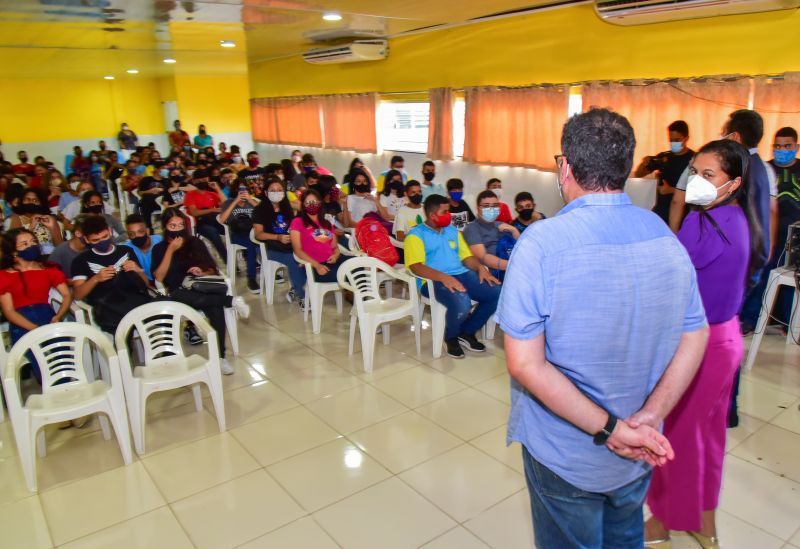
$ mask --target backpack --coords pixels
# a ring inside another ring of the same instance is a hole
[[[380,222],[374,219],[365,217],[356,226],[355,233],[356,239],[360,247],[368,256],[376,258],[393,267],[399,261],[399,256],[397,251],[390,241],[388,232]]]

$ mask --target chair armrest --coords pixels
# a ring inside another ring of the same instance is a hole
[[[389,239],[391,244],[395,247],[397,248],[404,249],[404,242],[396,239],[390,235],[389,234]]]

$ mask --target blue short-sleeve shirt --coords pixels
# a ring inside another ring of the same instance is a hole
[[[621,419],[629,416],[641,408],[673,357],[682,334],[707,325],[694,269],[684,248],[658,216],[634,205],[624,193],[602,193],[583,196],[566,205],[556,217],[537,222],[526,229],[514,248],[505,277],[497,314],[501,327],[511,337],[522,340],[544,334],[546,358],[592,400]],[[605,492],[624,486],[647,473],[648,465],[621,458],[604,447],[594,445],[592,437],[548,410],[512,379],[508,442],[520,441],[537,460],[576,487],[593,492]]]

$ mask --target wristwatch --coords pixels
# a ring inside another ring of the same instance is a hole
[[[606,424],[603,429],[594,435],[593,440],[594,444],[600,446],[605,445],[614,430],[618,420],[619,419],[612,414],[608,412],[608,420]]]

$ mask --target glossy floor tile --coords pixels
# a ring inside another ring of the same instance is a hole
[[[321,334],[313,334],[297,308],[284,301],[284,285],[278,286],[275,305],[267,306],[259,296],[244,294],[253,309],[250,319],[240,324],[240,357],[229,356],[236,373],[222,378],[228,431],[220,433],[208,392],[203,388],[203,409],[196,411],[189,389],[157,393],[147,402],[146,453],[124,466],[115,438],[105,442],[95,419],[82,429],[47,428],[47,456],[37,460],[40,492],[32,495],[25,487],[9,420],[0,425],[0,547],[31,549],[54,547],[101,549],[182,548],[357,549],[510,549],[534,547],[529,505],[519,444],[505,445],[510,396],[501,331],[482,354],[469,353],[464,361],[432,357],[429,325],[422,330],[422,352],[417,355],[409,323],[393,323],[388,347],[378,337],[373,372],[365,373],[359,345],[353,355],[348,354],[348,308],[339,316],[331,298],[326,303]],[[718,526],[725,549],[800,549],[800,346],[787,345],[781,336],[766,335],[754,369],[742,375],[739,428],[729,430]],[[700,547],[687,534],[674,533],[672,549],[696,549]]]

